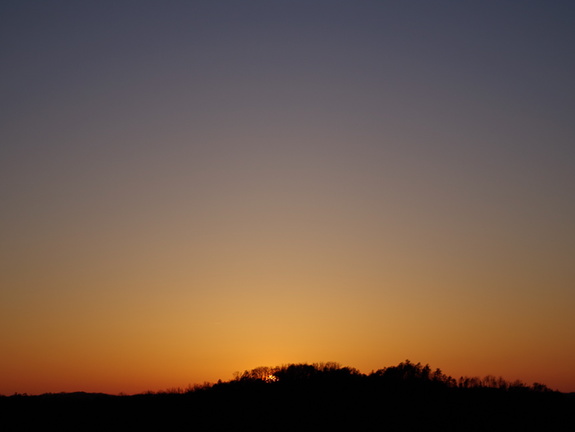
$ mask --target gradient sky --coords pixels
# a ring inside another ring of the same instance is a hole
[[[86,391],[134,393],[233,377],[233,371],[298,362],[334,361],[368,372],[406,360],[428,363],[455,377],[495,375],[575,392],[575,4],[571,1],[295,1],[12,1],[0,2],[0,394]]]

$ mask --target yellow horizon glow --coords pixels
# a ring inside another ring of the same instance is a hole
[[[0,14],[2,64],[0,138],[0,394],[84,391],[136,393],[232,378],[235,371],[291,363],[334,361],[367,372],[408,360],[440,368],[452,377],[493,375],[539,383],[564,391],[575,391],[575,199],[575,145],[572,44],[575,28],[565,17],[573,11],[561,1],[501,6],[497,2],[413,7],[404,2],[289,2],[228,7],[216,2],[172,2],[160,8],[144,2],[109,2],[3,3]]]

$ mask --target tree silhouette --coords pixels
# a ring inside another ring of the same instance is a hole
[[[520,381],[509,382],[491,375],[482,378],[462,377],[457,380],[430,366],[405,360],[397,365],[383,368],[366,375],[351,367],[343,367],[337,363],[291,364],[272,367],[262,366],[236,374],[231,381],[178,388],[130,396],[99,395],[82,393],[0,397],[0,411],[3,415],[2,430],[145,430],[325,430],[331,429],[370,430],[483,430],[495,431],[520,430],[575,430],[575,397],[550,390],[546,385],[538,383],[528,386]]]

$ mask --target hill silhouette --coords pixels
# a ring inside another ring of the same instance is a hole
[[[407,361],[366,374],[350,367],[343,367],[336,363],[294,364],[272,367],[260,367],[239,373],[230,381],[128,396],[86,393],[45,394],[36,396],[16,395],[0,397],[1,429],[8,431],[53,430],[68,431],[125,430],[223,431],[228,430],[264,430],[268,431],[349,429],[397,431],[426,430],[456,431],[575,430],[575,395],[554,391],[539,383],[528,385],[518,381],[512,382],[491,376],[480,378],[461,377],[455,380],[438,369],[433,370],[427,365]]]

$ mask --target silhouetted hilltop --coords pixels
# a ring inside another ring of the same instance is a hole
[[[15,395],[0,398],[2,430],[34,430],[39,429],[76,430],[264,430],[268,431],[349,429],[354,430],[430,430],[455,431],[574,430],[575,396],[551,390],[542,384],[527,385],[518,381],[512,382],[490,376],[483,378],[462,377],[456,380],[437,369],[433,370],[427,365],[405,362],[364,375],[354,368],[342,367],[338,363],[295,364],[273,367],[260,367],[237,374],[231,381],[200,385],[185,390],[178,389],[127,396],[83,393],[46,394],[38,396]]]

